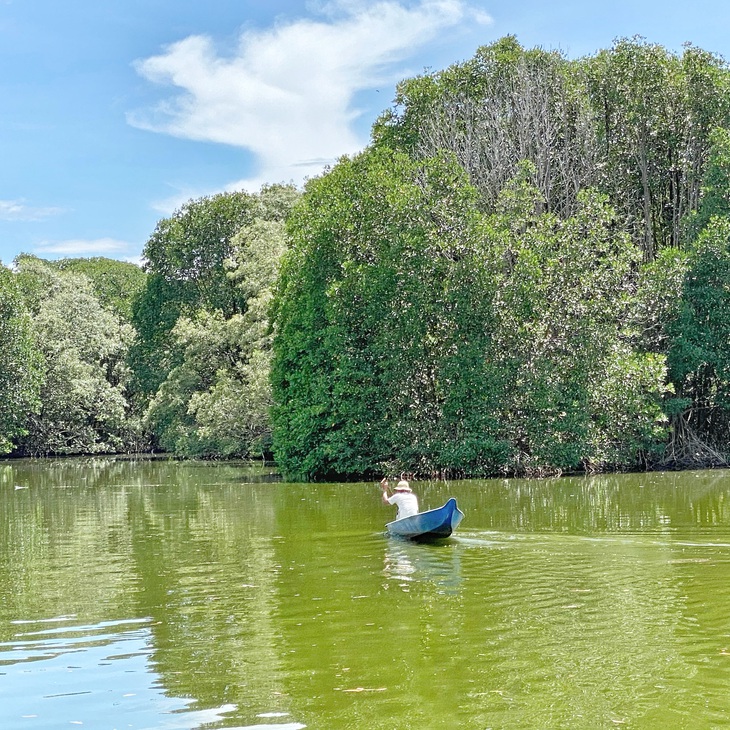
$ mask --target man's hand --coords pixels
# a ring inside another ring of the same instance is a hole
[[[388,486],[389,486],[388,481],[386,476],[381,480],[380,484],[382,492],[381,493],[382,502],[387,505],[389,505]]]

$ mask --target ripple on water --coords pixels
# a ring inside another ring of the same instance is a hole
[[[54,728],[76,725],[90,727],[107,726],[111,719],[124,717],[123,727],[140,728],[149,727],[182,728],[198,727],[204,722],[213,722],[235,709],[233,705],[191,713],[184,713],[190,702],[183,699],[167,697],[161,689],[151,662],[151,620],[147,618],[105,621],[94,624],[78,624],[72,615],[40,620],[14,620],[11,625],[18,630],[11,640],[0,644],[0,726],[4,730]],[[175,722],[170,722],[172,716],[182,712]]]
[[[491,698],[489,704],[496,712],[494,726],[524,723],[533,714],[538,727],[580,727],[581,718],[605,718],[607,722],[639,721],[641,727],[665,726],[670,717],[675,726],[690,726],[694,717],[712,718],[723,714],[730,680],[730,628],[726,608],[730,600],[728,581],[729,546],[724,539],[678,541],[655,533],[593,536],[549,533],[518,535],[468,532],[460,536],[461,566],[467,589],[472,582],[476,590],[466,592],[465,601],[481,605],[481,611],[471,610],[467,632],[481,648],[475,660],[479,696]],[[559,698],[539,720],[539,698]],[[707,602],[706,595],[724,595],[726,600]]]

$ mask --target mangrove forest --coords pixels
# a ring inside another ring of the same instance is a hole
[[[160,451],[179,457],[273,459],[289,480],[357,479],[400,472],[467,477],[714,466],[730,460],[730,69],[722,57],[688,44],[679,54],[640,38],[617,39],[612,47],[576,60],[541,48],[526,49],[507,36],[460,63],[400,82],[392,105],[373,124],[369,145],[358,155],[343,158],[304,185],[270,184],[255,193],[230,192],[192,200],[158,223],[144,247],[143,266],[102,258],[49,261],[25,254],[0,269],[0,455],[29,456]]]

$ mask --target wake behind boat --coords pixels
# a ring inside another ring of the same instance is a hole
[[[441,507],[406,517],[387,523],[386,528],[390,534],[417,540],[439,539],[449,537],[462,521],[464,514],[458,509],[455,498],[451,498]]]

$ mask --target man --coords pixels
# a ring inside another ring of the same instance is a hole
[[[380,481],[382,492],[382,499],[385,504],[397,506],[397,510],[396,519],[400,519],[417,514],[419,510],[417,497],[412,491],[408,481],[401,477],[400,480],[394,488],[394,493],[388,497],[388,490],[389,484],[386,476]]]

